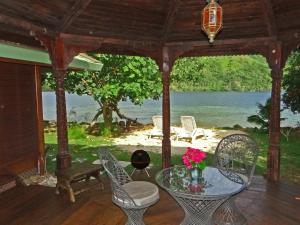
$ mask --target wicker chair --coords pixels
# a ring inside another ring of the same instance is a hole
[[[112,201],[117,205],[127,214],[128,218],[126,225],[144,225],[143,219],[143,215],[148,207],[156,203],[159,199],[159,194],[158,187],[150,182],[140,181],[133,181],[127,173],[112,154],[106,149],[101,149],[97,152],[100,158],[110,180],[112,191]]]
[[[247,135],[243,134],[232,134],[222,139],[219,143],[216,150],[215,154],[214,165],[219,168],[223,175],[237,182],[246,182],[247,186],[249,186],[252,179],[255,168],[256,162],[258,156],[259,150],[256,142]],[[234,200],[236,196],[233,196],[219,207],[214,214],[213,218],[214,224],[221,225],[243,225],[247,224],[247,220],[238,209],[235,204]]]

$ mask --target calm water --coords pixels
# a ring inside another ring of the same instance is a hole
[[[265,103],[266,99],[271,96],[269,92],[185,92],[185,93],[171,92],[171,121],[172,125],[178,125],[180,122],[180,115],[191,115],[195,117],[198,126],[207,127],[217,127],[232,126],[236,124],[246,127],[254,126],[247,122],[247,117],[257,113],[257,103]],[[90,96],[80,96],[72,94],[66,94],[67,104],[67,109],[69,121],[74,120],[81,122],[82,121],[90,121],[96,112],[97,105]],[[151,117],[154,115],[158,115],[162,114],[161,98],[160,101],[146,100],[142,106],[136,106],[128,102],[120,102],[120,111],[131,118],[136,118],[143,123],[151,123]],[[55,109],[55,92],[43,92],[44,120],[56,120]],[[282,126],[290,125],[291,126],[295,126],[300,119],[299,115],[295,115],[288,111],[284,111],[282,117],[288,118],[287,120],[282,122]]]

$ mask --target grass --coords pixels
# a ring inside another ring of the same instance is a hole
[[[299,135],[296,131],[290,135],[289,140],[282,136],[281,137],[280,150],[281,148],[281,178],[291,183],[300,184],[300,150],[299,148],[300,144],[300,140]],[[257,142],[260,147],[261,151],[259,155],[257,166],[257,172],[260,174],[264,174],[266,170],[267,157],[268,147],[268,136],[267,134],[254,129],[249,129],[248,132]]]
[[[107,145],[110,146],[112,141],[108,138],[97,136],[87,135],[83,127],[79,125],[73,125],[68,128],[69,150],[72,156],[72,162],[77,161],[79,162],[87,160],[88,161],[93,161],[97,159],[96,150],[101,146]],[[45,137],[47,161],[47,171],[51,172],[55,171],[56,164],[57,146],[57,135],[55,131],[51,133],[45,133]]]
[[[123,151],[112,145],[112,139],[99,136],[94,136],[86,134],[84,128],[79,125],[73,125],[68,129],[69,145],[69,150],[72,156],[72,161],[75,162],[88,161],[92,162],[98,159],[97,154],[97,149],[101,146],[109,146],[112,152],[119,160],[126,161],[130,161],[131,153],[129,152]],[[290,137],[288,142],[284,136],[281,140],[281,178],[292,183],[300,184],[300,151],[298,150],[300,145],[300,138],[294,132]],[[258,159],[256,169],[256,173],[262,175],[266,174],[268,143],[268,134],[255,129],[248,129],[245,131],[256,140],[261,150]],[[57,144],[56,133],[45,133],[45,142],[47,146],[47,171],[54,172],[56,164]],[[161,154],[149,152],[152,164],[157,167],[161,167],[162,158]],[[181,155],[172,155],[172,164],[175,165],[182,164]],[[207,164],[211,165],[213,157],[213,154],[208,154],[207,160]],[[129,171],[133,168],[129,167]]]

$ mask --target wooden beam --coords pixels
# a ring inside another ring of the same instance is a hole
[[[262,8],[265,19],[266,25],[267,23],[268,32],[269,36],[277,36],[278,32],[276,21],[276,18],[273,9],[272,0],[263,0],[261,1],[262,5]]]
[[[162,37],[162,41],[166,40],[168,35],[169,31],[171,28],[174,22],[178,8],[180,4],[181,0],[169,0],[169,7],[167,16],[165,20],[164,27],[163,25]]]
[[[80,14],[81,15],[91,2],[93,0],[77,0],[73,5],[66,15],[64,17],[62,20],[61,24],[58,26],[56,30],[60,33],[60,32],[64,32]]]
[[[274,42],[276,39],[273,37],[263,37],[259,38],[234,39],[222,40],[216,40],[212,46],[206,41],[199,41],[177,42],[171,42],[164,44],[168,47],[172,49],[180,52],[180,55],[175,56],[178,57],[200,56],[227,55],[232,55],[239,54],[243,55],[248,54],[260,54],[265,53],[268,47],[270,42]]]
[[[295,29],[291,30],[287,30],[279,33],[278,38],[284,42],[284,43],[291,42],[299,42],[300,44],[300,29]]]
[[[69,34],[65,33],[63,33],[59,34],[59,38],[60,37],[66,41],[66,43],[71,44],[87,46],[90,45],[90,46],[101,45],[102,43],[109,44],[126,46],[130,46],[134,47],[136,46],[140,46],[147,47],[145,46],[151,47],[155,46],[157,47],[161,45],[156,42],[152,41],[145,41],[133,40],[125,39],[110,37],[99,37],[84,35]]]
[[[20,19],[12,17],[2,14],[0,14],[0,23],[5,24],[21,29],[29,31],[28,35],[30,32],[46,34],[50,34],[53,33],[46,28],[47,27],[42,27],[34,24],[23,19]]]
[[[249,46],[261,45],[262,44],[267,45],[271,42],[277,40],[273,37],[258,37],[256,38],[251,38],[233,39],[219,40],[215,40],[213,44],[211,45],[206,41],[195,41],[175,42],[168,42],[164,45],[169,46],[192,46],[197,47],[206,46],[210,46],[213,48],[214,46],[223,45],[230,45],[245,44]]]

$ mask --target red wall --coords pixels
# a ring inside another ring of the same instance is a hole
[[[37,91],[36,82],[36,70],[34,65],[29,65],[4,62],[0,62],[0,174],[5,174],[10,173],[17,174],[35,167],[40,156],[40,135],[38,115],[37,95]]]

